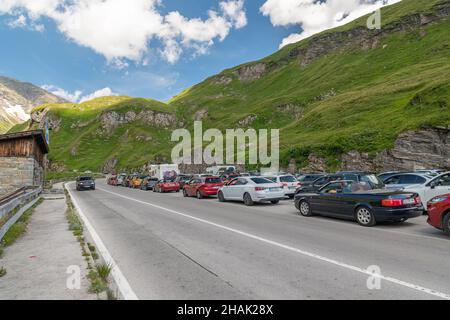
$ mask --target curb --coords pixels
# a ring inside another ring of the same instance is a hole
[[[114,260],[101,239],[88,219],[81,209],[71,190],[67,186],[67,182],[64,187],[70,195],[72,202],[77,212],[84,224],[91,237],[103,259],[106,263],[112,266],[111,274],[118,288],[121,295],[124,300],[139,300],[137,296],[132,289],[127,280]]]

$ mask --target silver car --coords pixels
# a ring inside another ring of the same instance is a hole
[[[269,202],[273,204],[278,204],[280,200],[284,199],[285,195],[284,191],[281,185],[262,177],[241,177],[231,180],[230,183],[224,186],[219,190],[218,195],[219,201],[224,202],[229,200],[234,201],[243,201],[246,206],[251,206],[255,203]]]

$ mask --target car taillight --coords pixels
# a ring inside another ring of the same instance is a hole
[[[255,191],[265,191],[266,189],[267,188],[261,187],[255,187]]]
[[[415,204],[418,205],[422,204],[421,198],[420,197],[416,197],[414,200]]]
[[[386,199],[382,200],[382,206],[387,207],[396,207],[403,206],[403,200],[401,199]]]

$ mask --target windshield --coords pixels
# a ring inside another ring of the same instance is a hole
[[[274,181],[264,178],[253,178],[251,179],[254,183],[259,184],[272,184]]]
[[[365,176],[361,176],[361,182],[365,182],[369,184],[373,189],[381,189],[385,187],[384,183],[375,175],[363,175]]]
[[[81,177],[80,176],[79,181],[90,181],[94,179],[91,177]]]
[[[219,178],[206,178],[205,181],[205,183],[222,183],[222,180]]]

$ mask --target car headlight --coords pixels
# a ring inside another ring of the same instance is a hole
[[[436,197],[431,200],[430,199],[430,203],[438,203],[448,200],[450,197],[448,196],[438,196],[440,197]]]

